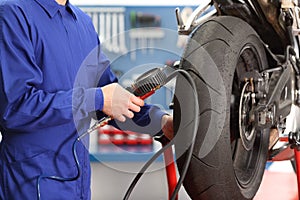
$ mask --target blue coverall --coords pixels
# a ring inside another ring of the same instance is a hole
[[[32,200],[37,199],[37,178],[42,175],[53,175],[65,177],[71,177],[77,174],[77,169],[72,154],[72,145],[77,136],[89,127],[91,117],[95,117],[95,111],[100,112],[100,117],[105,115],[101,112],[103,105],[103,96],[101,86],[118,81],[110,69],[110,62],[103,54],[99,45],[99,40],[89,17],[76,7],[67,2],[67,6],[61,6],[54,0],[0,0],[0,123],[0,130],[3,137],[0,146],[0,200]],[[40,180],[41,199],[62,200],[90,199],[90,173],[89,154],[87,148],[83,143],[78,143],[77,152],[82,169],[82,174],[77,181],[62,182],[46,179]],[[136,122],[142,125],[147,125],[151,122],[158,125],[163,114],[159,109],[153,106],[146,105],[141,112],[136,114]],[[151,118],[150,114],[156,117]]]

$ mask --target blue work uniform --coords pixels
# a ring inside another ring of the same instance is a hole
[[[99,44],[98,36],[89,17],[76,7],[67,2],[67,6],[61,6],[53,0],[0,0],[0,9],[0,127],[2,139],[0,145],[0,200],[30,200],[37,199],[37,178],[46,175],[52,175],[64,177],[73,177],[78,173],[72,153],[72,145],[75,139],[88,128],[92,117],[96,116],[96,112],[102,118],[103,96],[101,86],[118,81],[110,68],[110,62],[104,55]],[[90,199],[90,166],[87,146],[80,142],[77,146],[77,156],[82,169],[82,175],[75,181],[63,182],[47,179],[40,179],[39,184],[41,195],[41,199],[62,200]],[[154,106],[146,105],[135,117],[137,124],[148,126],[150,122],[159,126],[161,117],[164,113]]]

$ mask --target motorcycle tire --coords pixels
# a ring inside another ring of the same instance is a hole
[[[227,16],[220,16],[208,20],[194,30],[191,34],[182,57],[180,68],[187,71],[193,78],[197,89],[199,112],[199,123],[192,156],[183,184],[191,199],[196,200],[236,200],[253,199],[260,185],[264,171],[268,153],[269,129],[258,130],[252,123],[240,122],[239,113],[241,106],[250,113],[252,107],[240,103],[242,90],[245,81],[243,75],[249,73],[260,72],[268,66],[265,50],[255,30],[248,24],[239,18]],[[192,92],[185,88],[186,82],[184,78],[178,77],[176,82],[174,98],[174,127],[176,134],[186,135],[186,141],[180,140],[175,143],[176,161],[180,175],[185,165],[188,145],[187,140],[191,139],[192,123],[191,111],[193,111]],[[254,136],[247,147],[243,146],[241,134],[248,134],[253,129]]]

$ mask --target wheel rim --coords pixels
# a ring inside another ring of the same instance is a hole
[[[251,92],[247,91],[247,89],[250,85],[248,81],[247,81],[243,87],[240,97],[239,110],[239,132],[242,144],[245,149],[249,151],[253,148],[253,146],[255,139],[255,129],[253,113],[252,108],[252,101]]]
[[[246,45],[242,50],[239,57],[233,81],[232,92],[232,98],[230,111],[231,115],[230,120],[230,127],[231,145],[233,165],[234,170],[237,182],[243,188],[251,187],[251,181],[257,171],[258,163],[262,142],[262,132],[255,129],[250,115],[253,106],[251,103],[251,97],[245,88],[249,87],[249,83],[244,81],[243,74],[256,70],[258,71],[262,68],[257,51],[255,49],[252,45]],[[236,116],[239,116],[237,120]]]

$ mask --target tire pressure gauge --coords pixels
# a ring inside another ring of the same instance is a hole
[[[137,78],[133,84],[132,84],[131,88],[126,88],[135,95],[144,99],[146,99],[142,97],[148,97],[150,92],[152,94],[154,91],[160,88],[166,83],[167,77],[165,73],[163,71],[164,68],[155,68],[146,72]]]

